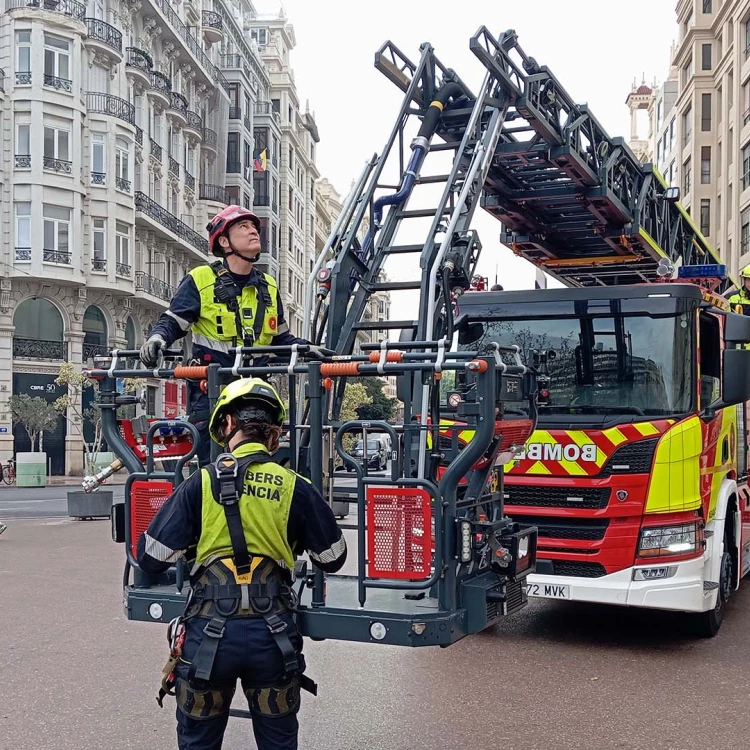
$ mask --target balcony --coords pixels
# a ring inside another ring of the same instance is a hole
[[[171,156],[169,156],[169,166],[168,168],[169,172],[179,178],[180,174],[180,166],[178,161]]]
[[[106,173],[91,171],[91,185],[98,186],[106,186]]]
[[[150,154],[154,159],[160,163],[162,162],[163,149],[154,139],[150,137]]]
[[[58,91],[69,93],[72,93],[72,80],[51,75],[45,73],[43,77],[43,82],[45,87],[52,88]]]
[[[108,58],[112,63],[116,64],[122,61],[123,57],[122,46],[122,34],[118,29],[102,20],[94,18],[86,18],[85,21],[87,28],[87,37],[84,42],[86,46],[95,52]]]
[[[13,357],[19,359],[46,360],[66,360],[68,356],[68,342],[62,341],[54,341],[19,338],[13,337]]]
[[[47,263],[51,263],[65,265],[71,265],[72,254],[69,252],[58,251],[53,249],[43,249],[43,261]]]
[[[184,126],[183,131],[191,131],[185,134],[187,135],[192,135],[198,140],[202,139],[203,129],[203,122],[201,117],[198,113],[188,110],[187,113],[187,122]]]
[[[101,273],[106,273],[107,267],[107,263],[106,259],[100,258],[93,258],[91,262],[91,268],[92,272]]]
[[[4,70],[0,67],[0,91],[1,93],[5,93],[5,74]]]
[[[132,269],[130,265],[118,262],[116,264],[116,274],[122,277],[131,278],[132,274]]]
[[[15,262],[31,262],[31,248],[20,248],[16,247],[15,250]]]
[[[185,170],[185,184],[186,188],[194,192],[195,190],[195,177]]]
[[[130,194],[131,190],[131,181],[118,176],[116,176],[115,181],[116,189]]]
[[[105,345],[86,343],[84,340],[83,347],[83,361],[93,360],[96,357],[104,357],[109,356],[111,347]]]
[[[147,95],[153,98],[164,108],[170,107],[171,101],[171,91],[172,87],[171,80],[164,74],[159,71],[152,70],[150,74],[150,80],[151,88],[147,90]]]
[[[200,183],[199,198],[201,200],[211,201],[227,205],[231,203],[231,199],[227,190],[222,186]]]
[[[145,292],[166,302],[170,302],[174,293],[174,288],[167,283],[144,272],[138,271],[135,275],[135,290]]]
[[[17,86],[31,85],[32,81],[32,76],[30,71],[17,71],[15,75],[15,81]]]
[[[151,74],[153,67],[153,60],[150,54],[140,49],[133,47],[128,47],[126,50],[127,54],[125,72],[130,78],[139,83],[147,90],[151,85]]]
[[[60,14],[84,23],[86,8],[84,4],[75,0],[6,0],[6,11],[21,9],[39,9]]]
[[[188,101],[182,94],[172,91],[171,94],[168,115],[178,122],[181,127],[187,124]]]
[[[260,117],[270,117],[280,128],[281,122],[279,113],[273,109],[272,103],[268,101],[254,102],[254,115]]]
[[[46,170],[69,175],[72,175],[72,163],[71,161],[59,159],[51,156],[43,156],[43,168]]]
[[[138,146],[142,148],[143,144],[143,131],[140,127],[136,125],[135,128],[135,142]]]
[[[15,169],[31,169],[31,154],[15,154]]]
[[[179,238],[203,256],[208,255],[208,243],[206,238],[201,236],[186,224],[157,203],[141,191],[135,191],[135,203],[136,211],[141,213],[156,223],[158,227],[168,231]],[[165,238],[169,241],[175,241],[170,235],[165,234]],[[206,260],[202,256],[200,260]]]
[[[96,92],[87,92],[86,97],[87,108],[89,113],[102,114],[118,118],[132,125],[135,125],[135,109],[134,105],[120,98],[113,95]]]
[[[205,81],[222,86],[228,93],[229,87],[228,82],[221,72],[213,64],[204,51],[197,39],[193,36],[174,10],[168,0],[146,0],[140,12],[144,16],[149,17],[149,6],[158,9],[158,13],[166,19],[167,24],[156,23],[162,27],[161,39],[168,42],[171,37],[187,50],[198,62],[197,71],[201,73]]]
[[[216,153],[218,150],[218,138],[217,133],[213,130],[209,128],[204,127],[202,132],[203,136],[203,148],[211,150]]]
[[[223,22],[222,17],[217,13],[212,11],[202,10],[202,26],[204,38],[208,44],[213,44],[219,42],[223,39]]]

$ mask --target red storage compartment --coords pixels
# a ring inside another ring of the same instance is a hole
[[[133,557],[137,558],[137,545],[140,535],[146,531],[150,522],[174,490],[172,483],[164,480],[136,480],[130,484],[130,512],[131,550]]]
[[[430,577],[432,560],[431,497],[426,490],[419,488],[406,488],[367,486],[366,491],[366,503],[368,578],[379,578],[418,580]]]

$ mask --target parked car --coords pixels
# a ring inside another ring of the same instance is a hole
[[[367,436],[367,468],[379,470],[386,468],[390,449],[390,441],[387,435],[376,434]],[[364,441],[360,439],[355,442],[350,454],[356,459],[363,463],[365,458]],[[352,466],[347,466],[347,471],[353,471]]]

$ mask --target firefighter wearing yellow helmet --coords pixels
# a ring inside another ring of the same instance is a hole
[[[742,269],[740,276],[742,280],[742,287],[728,298],[728,302],[732,305],[733,310],[737,304],[742,306],[742,312],[747,315],[750,315],[750,265]]]
[[[308,481],[273,461],[286,415],[282,400],[270,384],[256,377],[231,382],[220,395],[208,421],[211,438],[228,451],[180,485],[159,511],[138,543],[138,564],[144,572],[163,573],[188,550],[195,549],[191,578],[192,594],[180,623],[172,626],[170,659],[164,669],[160,702],[166,693],[177,696],[178,747],[182,748],[220,748],[238,678],[253,716],[253,729],[258,750],[278,750],[297,747],[300,688],[315,692],[315,684],[306,676],[301,637],[295,623],[291,585],[296,555],[306,549],[313,563],[329,573],[339,570],[346,560],[346,544],[330,507]]]

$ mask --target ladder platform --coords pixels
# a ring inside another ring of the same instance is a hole
[[[401,329],[416,329],[418,324],[416,321],[397,321],[390,320],[386,321],[361,321],[352,327],[356,330],[378,330]]]
[[[370,285],[371,291],[385,291],[408,290],[416,290],[421,289],[422,284],[421,280],[410,280],[412,281],[390,282],[378,282]]]
[[[390,255],[401,254],[405,254],[419,252],[421,253],[424,247],[424,244],[407,244],[405,245],[394,245],[383,249],[384,254]]]

